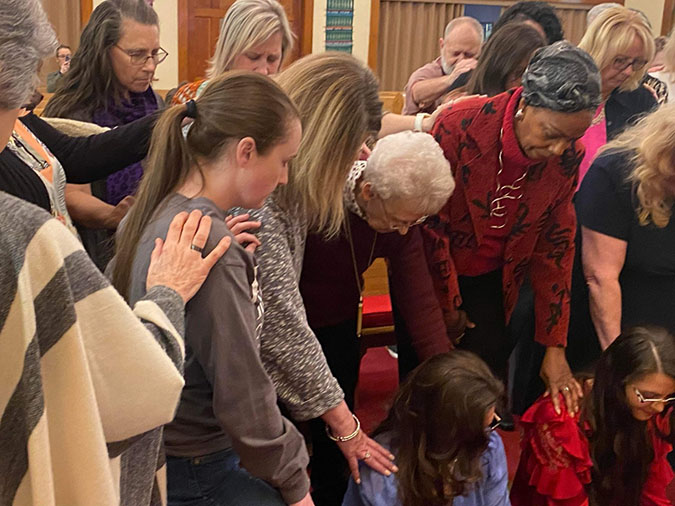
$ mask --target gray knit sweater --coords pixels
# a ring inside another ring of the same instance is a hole
[[[283,211],[272,194],[261,209],[248,211],[253,219],[261,222],[261,228],[256,234],[262,243],[256,252],[260,272],[265,314],[265,318],[261,340],[261,354],[264,365],[277,390],[277,394],[296,420],[305,420],[315,418],[340,404],[344,397],[342,390],[330,371],[321,347],[308,324],[304,306],[299,287],[307,230],[307,218],[300,211]]]

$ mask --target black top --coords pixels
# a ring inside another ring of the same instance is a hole
[[[62,133],[37,116],[31,113],[20,120],[47,147],[63,166],[68,183],[90,183],[106,177],[111,174],[141,160],[146,156],[153,127],[158,115],[154,114],[131,123],[100,134],[86,137],[72,137]],[[0,190],[37,205],[49,212],[51,208],[47,191],[39,176],[6,147],[0,154]]]
[[[639,86],[636,90],[620,92],[616,90],[612,93],[607,101],[605,108],[607,131],[607,140],[611,141],[626,129],[626,127],[631,126],[644,116],[648,114],[657,108],[658,103],[652,92],[643,86]]]
[[[667,227],[659,228],[652,224],[640,225],[637,215],[638,202],[634,186],[627,179],[633,167],[624,153],[610,152],[599,157],[590,168],[576,197],[576,206],[579,223],[589,229],[627,242],[626,260],[620,276],[622,295],[622,327],[644,324],[659,325],[675,333],[675,219],[671,219]]]

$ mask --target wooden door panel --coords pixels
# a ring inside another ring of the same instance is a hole
[[[235,0],[179,0],[179,81],[193,81],[204,77],[208,66],[208,61],[214,52],[218,37],[221,21],[229,7],[233,4]],[[293,49],[286,59],[286,65],[303,55],[303,46],[307,51],[311,51],[311,46],[303,45],[303,21],[306,17],[302,0],[280,0],[287,14],[292,31],[297,35]],[[312,9],[313,2],[305,2],[305,9]]]

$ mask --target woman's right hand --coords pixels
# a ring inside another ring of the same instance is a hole
[[[292,503],[288,506],[314,506],[314,503],[311,497],[311,494],[308,492],[304,498],[297,502],[293,503]]]
[[[146,289],[150,290],[154,286],[162,285],[175,290],[183,299],[186,304],[195,295],[206,279],[211,269],[229,248],[232,239],[228,236],[224,237],[206,257],[202,257],[202,253],[193,247],[203,250],[208,239],[211,227],[211,217],[202,215],[199,210],[193,210],[190,214],[183,212],[176,215],[171,223],[165,240],[157,238],[152,253],[146,281]]]
[[[258,229],[261,225],[261,221],[249,221],[250,215],[248,214],[241,214],[243,215],[232,216],[230,215],[226,217],[226,224],[227,226],[235,237],[236,241],[251,253],[254,253],[257,248],[261,243],[259,239],[251,232],[256,229]]]
[[[444,313],[447,334],[450,340],[456,345],[459,343],[464,335],[467,328],[471,329],[475,328],[475,324],[470,320],[466,312],[459,309],[453,312]]]

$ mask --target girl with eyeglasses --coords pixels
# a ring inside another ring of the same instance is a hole
[[[503,393],[503,386],[493,375],[487,365],[477,356],[470,352],[457,350],[432,357],[414,370],[398,392],[388,416],[375,432],[374,438],[394,453],[399,470],[396,476],[383,476],[362,465],[360,486],[351,481],[342,506],[506,506],[510,504],[508,496],[508,475],[503,443],[495,430],[500,422],[494,410]]]
[[[675,337],[664,329],[638,327],[627,331],[615,340],[601,356],[593,378],[583,382],[589,392],[579,413],[571,414],[565,409],[557,415],[546,398],[539,399],[525,414],[521,420],[525,430],[520,462],[511,491],[511,501],[514,506],[663,506],[671,504],[666,495],[666,488],[673,478],[673,472],[666,458],[672,447],[670,428],[673,411],[671,405],[675,398]]]

